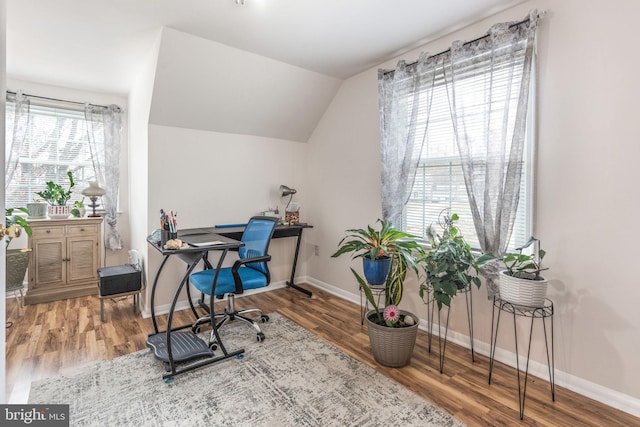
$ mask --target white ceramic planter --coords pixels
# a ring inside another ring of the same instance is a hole
[[[505,301],[518,305],[533,307],[540,307],[544,306],[547,290],[548,280],[543,278],[540,280],[534,280],[517,278],[506,274],[506,270],[500,272],[499,281],[499,286],[500,298]]]
[[[65,219],[69,217],[70,213],[70,206],[66,205],[64,206],[55,206],[49,205],[47,209],[47,213],[50,219]]]

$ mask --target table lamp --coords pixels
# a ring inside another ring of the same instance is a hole
[[[292,199],[293,195],[297,193],[297,190],[284,185],[280,185],[280,187],[281,197],[290,196],[290,198],[286,206],[285,211],[287,211]]]
[[[99,217],[100,215],[96,213],[96,207],[100,205],[97,202],[98,197],[102,196],[107,192],[103,188],[99,187],[97,181],[90,181],[88,187],[81,191],[81,195],[82,194],[87,197],[91,200],[91,204],[89,205],[92,209],[92,213],[87,216],[90,217]]]

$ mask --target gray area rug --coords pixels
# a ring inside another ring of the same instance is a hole
[[[235,323],[222,329],[222,339],[229,351],[245,347],[245,356],[241,359],[233,358],[177,376],[169,385],[162,380],[163,366],[148,349],[91,366],[71,375],[64,375],[33,382],[28,403],[70,404],[71,426],[385,426],[389,425],[432,426],[462,426],[459,421],[398,384],[322,340],[279,314],[271,314],[271,321],[261,326],[268,339],[261,343],[256,342],[253,328],[245,324]]]

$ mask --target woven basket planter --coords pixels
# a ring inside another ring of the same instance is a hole
[[[514,277],[506,274],[506,270],[500,272],[499,281],[499,287],[500,299],[516,305],[520,305],[532,307],[540,307],[544,306],[547,290],[548,280],[543,278],[539,280],[523,279]]]
[[[371,321],[370,317],[376,318],[375,310],[370,310],[366,316],[371,348],[373,354],[376,361],[384,366],[393,367],[401,367],[407,365],[410,361],[416,341],[419,320],[415,315],[400,309],[400,315],[408,315],[414,318],[415,324],[411,326],[399,328],[393,328],[379,325]]]
[[[10,290],[22,288],[29,262],[30,252],[27,250],[24,251],[20,249],[10,249],[6,251],[6,289]]]

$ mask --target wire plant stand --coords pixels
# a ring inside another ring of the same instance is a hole
[[[550,299],[546,298],[543,305],[539,307],[534,307],[519,305],[494,297],[492,311],[492,321],[490,357],[488,381],[490,385],[495,358],[496,345],[501,313],[504,312],[512,314],[514,331],[517,375],[519,408],[521,421],[523,419],[524,413],[531,347],[533,332],[533,327],[535,319],[542,319],[545,344],[545,351],[549,374],[550,389],[552,401],[555,401],[555,377],[554,354],[554,335],[553,326],[554,304]],[[530,318],[529,337],[526,362],[523,382],[521,376],[518,344],[518,334],[516,320],[517,317]],[[548,329],[546,319],[550,319],[550,326]],[[549,340],[551,346],[549,349]]]
[[[437,310],[438,314],[438,341],[439,369],[441,374],[443,374],[447,339],[451,308],[447,307],[446,319],[445,321],[444,336],[442,336],[442,328],[441,309],[436,308],[436,302],[433,296],[433,288],[428,285],[427,290],[428,297],[425,303],[427,306],[427,313],[428,351],[431,352],[432,345],[434,321],[434,315]],[[467,319],[470,341],[471,359],[473,364],[475,361],[474,342],[473,333],[473,301],[471,289],[471,285],[467,284],[464,288],[457,291],[458,294],[463,293],[465,297]]]

